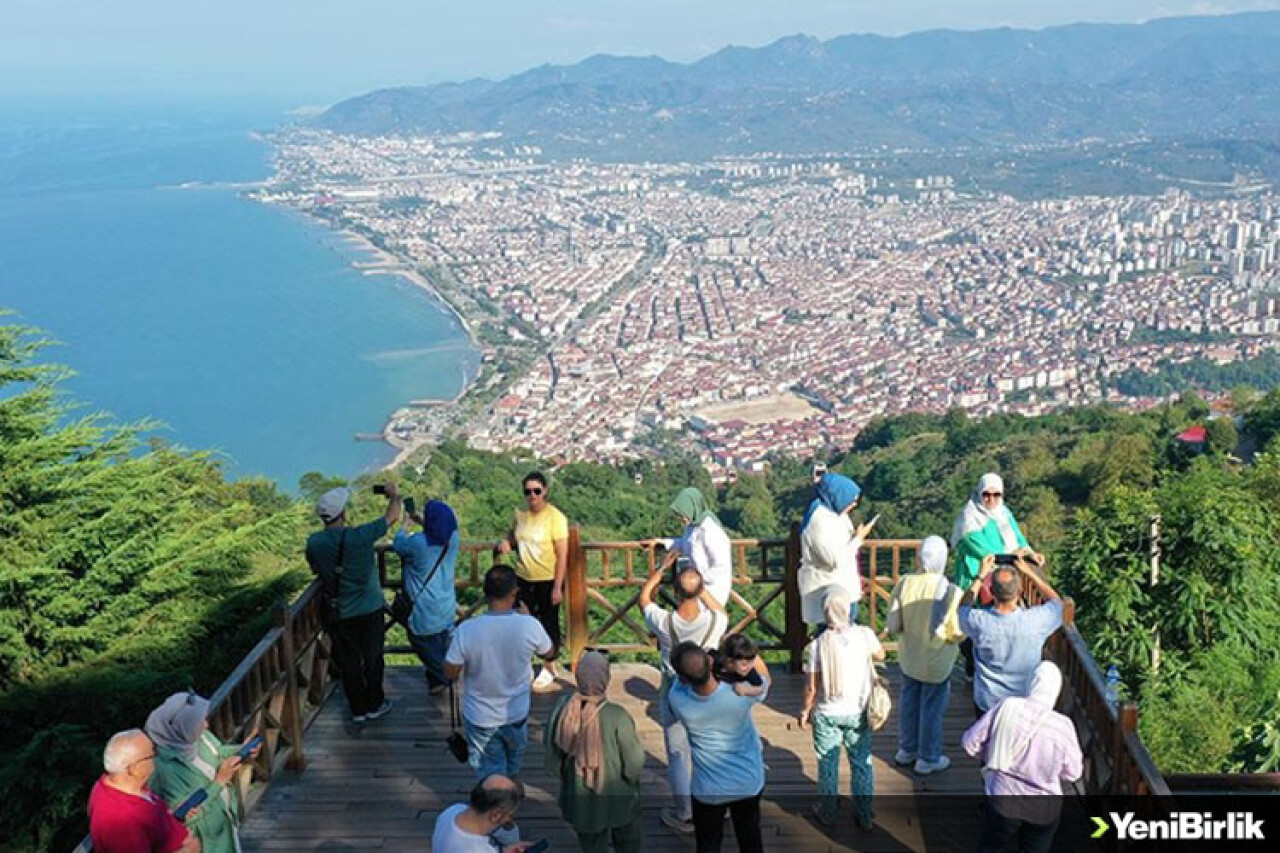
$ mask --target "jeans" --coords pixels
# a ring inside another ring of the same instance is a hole
[[[444,670],[444,660],[454,631],[450,628],[432,635],[421,635],[408,632],[411,647],[424,665],[429,686],[433,688],[451,683]]]
[[[659,692],[659,721],[663,728],[664,743],[667,754],[667,772],[669,786],[672,792],[675,810],[681,819],[690,819],[692,813],[690,795],[692,765],[691,756],[691,749],[685,727],[674,715],[667,700],[670,687],[670,683],[664,676],[663,685]]]
[[[865,713],[858,716],[833,716],[817,713],[812,720],[814,746],[818,765],[818,785],[822,815],[825,820],[834,821],[838,816],[839,769],[841,748],[847,754],[851,775],[851,791],[855,815],[859,820],[870,822],[873,818],[872,800],[874,789],[871,749],[871,732]]]
[[[760,828],[760,806],[761,794],[727,803],[709,804],[695,798],[691,801],[697,853],[720,853],[723,841],[723,827],[725,810],[729,810],[739,851],[743,853],[763,853],[764,849]]]
[[[464,732],[469,748],[469,762],[480,780],[497,773],[510,777],[517,775],[520,769],[522,758],[528,742],[527,718],[517,723],[508,724],[495,728],[479,727],[464,719]]]
[[[611,844],[615,853],[641,853],[643,845],[643,832],[641,820],[638,816],[628,824],[592,833],[576,832],[582,853],[609,853]]]
[[[1009,840],[1016,837],[1017,841],[1015,849],[1020,853],[1047,853],[1050,849],[1060,820],[1056,819],[1047,824],[1038,824],[1027,821],[1007,817],[997,812],[990,802],[986,800],[982,807],[984,821],[976,853],[997,853],[1004,849]]]
[[[942,756],[942,730],[943,718],[949,703],[950,693],[950,680],[937,684],[932,684],[915,680],[904,673],[902,690],[899,702],[899,750],[926,762],[935,762]]]
[[[383,613],[379,610],[368,614],[340,620],[333,631],[333,649],[352,716],[363,716],[378,709],[385,699],[383,688],[384,662],[383,656],[384,640]]]

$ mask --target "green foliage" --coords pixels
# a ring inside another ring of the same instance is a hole
[[[97,415],[79,416],[57,391],[67,371],[36,360],[46,341],[25,327],[0,325],[0,637],[0,826],[1,848],[28,850],[67,849],[78,841],[87,786],[100,771],[101,748],[112,731],[135,726],[170,691],[190,685],[210,691],[263,633],[271,601],[300,585],[296,556],[306,513],[262,479],[228,483],[210,456],[138,441],[145,424],[119,428]]]

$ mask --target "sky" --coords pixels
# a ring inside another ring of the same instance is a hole
[[[1040,27],[1084,21],[1135,22],[1157,17],[1280,8],[1280,0],[342,0],[0,0],[0,96],[39,97],[74,95],[188,94],[269,95],[317,106],[382,86],[423,84],[476,77],[500,78],[544,63],[573,63],[593,54],[656,55],[675,61],[692,61],[728,45],[758,46],[800,32],[826,39],[855,31],[894,35],[934,28]]]

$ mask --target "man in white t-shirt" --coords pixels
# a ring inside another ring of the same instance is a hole
[[[532,677],[529,661],[534,654],[549,661],[555,652],[551,639],[537,619],[515,610],[517,584],[515,571],[508,566],[495,566],[486,573],[483,586],[489,611],[465,621],[457,629],[445,658],[445,673],[450,680],[464,674],[462,716],[472,766],[481,780],[495,774],[518,775],[527,739]]]
[[[532,842],[518,842],[500,847],[492,841],[499,829],[514,822],[516,812],[524,797],[524,789],[521,783],[505,776],[494,774],[477,783],[470,793],[468,804],[457,804],[446,809],[437,817],[431,843],[432,853],[494,853],[497,849],[504,853],[521,853],[531,846]]]
[[[704,649],[713,649],[718,646],[728,624],[727,613],[706,588],[702,575],[692,567],[681,570],[676,576],[674,590],[678,604],[674,611],[666,609],[655,602],[655,595],[665,573],[660,566],[647,580],[639,596],[647,628],[658,640],[662,678],[658,701],[659,722],[663,727],[668,763],[668,777],[675,805],[662,811],[659,817],[664,824],[682,833],[693,833],[690,787],[692,761],[687,734],[683,725],[670,711],[668,696],[676,675],[670,658],[672,650],[682,642],[695,642]]]

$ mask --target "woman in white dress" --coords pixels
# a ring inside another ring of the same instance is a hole
[[[842,590],[851,602],[850,621],[855,623],[862,590],[857,557],[858,551],[873,527],[871,523],[855,527],[849,514],[859,501],[861,490],[852,479],[838,474],[825,473],[817,484],[817,496],[806,513],[801,535],[801,565],[798,575],[803,620],[813,628],[825,624],[824,603],[828,592],[834,589]]]
[[[697,488],[689,487],[679,491],[670,508],[681,518],[685,526],[683,535],[670,543],[663,565],[664,571],[674,565],[678,557],[686,557],[692,567],[698,571],[708,592],[722,607],[726,606],[731,592],[733,567],[731,542],[715,514],[711,512],[703,495]]]

